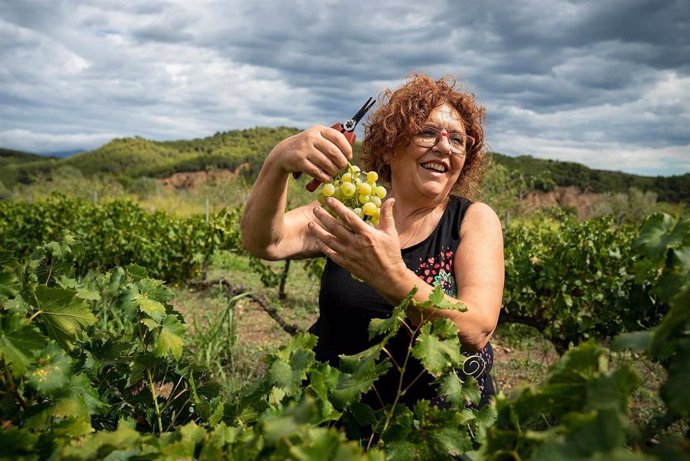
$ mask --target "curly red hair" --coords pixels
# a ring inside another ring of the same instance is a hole
[[[389,89],[385,91],[379,101],[380,105],[369,118],[365,126],[365,134],[359,161],[363,169],[376,171],[385,182],[390,183],[391,173],[386,159],[398,149],[409,144],[413,135],[421,130],[433,109],[445,103],[449,104],[457,110],[460,115],[467,134],[475,139],[475,144],[467,154],[460,176],[452,191],[453,194],[470,196],[476,189],[483,169],[485,149],[483,125],[486,111],[483,106],[478,105],[473,94],[456,89],[457,80],[452,76],[447,75],[436,81],[424,73],[412,73],[407,78],[404,84],[394,91]]]

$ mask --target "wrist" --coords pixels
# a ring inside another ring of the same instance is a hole
[[[421,281],[413,271],[406,267],[402,260],[399,265],[394,266],[387,271],[390,276],[383,278],[377,278],[379,287],[374,287],[378,292],[394,306],[399,304],[415,287],[419,287]]]

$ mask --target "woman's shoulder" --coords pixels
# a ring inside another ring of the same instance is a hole
[[[489,232],[501,231],[502,227],[499,217],[493,209],[487,204],[479,201],[469,202],[461,227],[461,233],[468,232],[468,231]]]

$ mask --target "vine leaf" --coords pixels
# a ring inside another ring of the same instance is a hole
[[[38,353],[46,344],[45,338],[34,325],[29,324],[28,320],[22,317],[14,316],[5,316],[0,319],[0,356],[11,369],[15,377],[23,375]]]
[[[136,301],[142,312],[143,312],[149,316],[153,319],[158,322],[162,321],[165,316],[166,311],[165,306],[161,303],[155,300],[149,298],[143,295],[139,295],[136,299]]]
[[[690,220],[680,220],[676,223],[670,215],[663,213],[658,213],[649,217],[643,224],[638,237],[633,244],[634,247],[642,250],[643,254],[656,262],[661,261],[664,257],[668,248],[677,248],[683,244],[690,232]]]
[[[333,399],[338,408],[344,408],[359,400],[360,395],[369,390],[377,379],[389,370],[391,366],[390,361],[386,359],[377,364],[381,351],[381,345],[375,345],[357,354],[348,356],[340,355],[340,365],[341,373],[339,377],[337,385],[333,392]]]
[[[462,408],[464,405],[464,396],[462,382],[456,373],[452,372],[445,375],[442,379],[440,384],[439,393],[456,408]]]
[[[161,329],[154,342],[156,355],[162,357],[170,354],[174,356],[177,361],[181,358],[184,342],[184,338],[185,326],[173,315],[166,316],[161,325]]]
[[[36,362],[36,367],[32,368],[27,374],[27,380],[37,391],[43,394],[51,395],[63,387],[69,382],[72,365],[72,361],[65,351],[58,346],[57,343],[51,342],[42,352],[39,359]]]
[[[17,260],[7,251],[0,251],[0,296],[13,297],[20,291],[20,285],[14,272],[18,264]]]
[[[63,348],[68,350],[73,347],[73,341],[84,328],[93,324],[96,320],[85,301],[79,297],[75,290],[69,289],[48,287],[41,285],[36,288],[36,298],[39,304],[39,308],[42,312],[41,316],[49,336],[57,341]]]
[[[415,344],[412,349],[413,356],[419,360],[427,371],[435,377],[438,378],[450,368],[457,365],[462,362],[462,356],[460,350],[460,344],[457,334],[457,328],[449,319],[436,319],[432,323],[428,322],[423,325]],[[448,332],[452,327],[455,333],[448,337]]]

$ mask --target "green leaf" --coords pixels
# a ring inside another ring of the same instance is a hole
[[[29,384],[39,392],[45,395],[51,395],[63,387],[69,382],[72,365],[72,359],[55,343],[51,342],[42,352],[36,362],[35,366],[26,374]]]
[[[13,315],[3,315],[0,319],[0,356],[11,369],[13,376],[17,377],[23,375],[36,356],[47,344],[46,337],[42,335],[34,325],[30,324],[26,318]]]
[[[336,388],[339,379],[340,371],[336,368],[332,367],[326,363],[318,363],[314,365],[309,372],[308,389],[316,395],[316,400],[321,409],[321,422],[338,419],[341,413],[336,411],[329,398],[329,394],[332,389]]]
[[[129,459],[136,456],[139,453],[130,451],[139,444],[142,437],[134,428],[134,423],[120,419],[116,431],[98,431],[93,436],[84,438],[79,444],[71,445],[65,445],[58,454],[57,458],[72,459],[107,459],[112,460],[125,459]],[[117,456],[120,453],[121,457]]]
[[[2,455],[4,459],[38,459],[38,450],[37,443],[39,438],[39,434],[35,434],[29,431],[13,427],[0,429],[0,445],[2,448]]]
[[[371,406],[365,403],[361,402],[356,402],[349,408],[358,424],[364,426],[373,424],[376,420],[376,416],[374,411]]]
[[[102,296],[96,291],[86,287],[76,280],[65,276],[61,276],[56,283],[62,288],[69,288],[74,289],[77,293],[78,297],[86,301],[100,301]]]
[[[385,335],[378,341],[385,342],[397,333],[403,322],[406,318],[406,307],[402,306],[397,306],[391,313],[390,317],[386,318],[375,318],[370,321],[368,328],[369,336],[369,341],[381,335]]]
[[[391,365],[388,359],[384,360],[380,363],[376,363],[381,352],[380,345],[375,345],[370,348],[355,355],[340,357],[340,365],[341,373],[339,377],[337,385],[332,394],[334,402],[340,409],[348,406],[359,399],[362,394],[370,389],[376,380],[390,369]]]
[[[78,334],[86,327],[93,324],[96,320],[85,301],[78,297],[76,291],[69,289],[47,287],[40,284],[36,289],[36,298],[39,304],[39,309],[43,312],[40,317],[45,325],[49,336],[54,339],[65,349],[71,349]]]
[[[127,266],[127,273],[136,281],[148,277],[148,271],[143,267],[136,264],[131,264]]]
[[[406,310],[413,302],[413,298],[417,291],[417,287],[414,287],[403,300],[392,310],[391,315],[387,318],[376,318],[371,320],[368,329],[370,341],[377,336],[385,334],[384,342],[388,339],[396,334],[406,316]]]
[[[668,368],[668,377],[662,388],[660,393],[667,407],[675,414],[680,415],[680,418],[686,420],[690,417],[690,392],[687,391],[690,384],[690,345],[690,338],[686,338],[681,341],[671,362]]]
[[[686,220],[680,220],[676,223],[670,215],[663,213],[658,213],[648,217],[641,227],[639,235],[633,244],[634,247],[641,249],[644,255],[656,262],[661,261],[665,256],[667,248],[675,248],[682,244],[690,232],[690,221]]]
[[[89,420],[90,416],[107,407],[100,399],[97,392],[93,387],[86,374],[81,373],[76,375],[71,376],[69,383],[65,388],[65,392],[61,394],[55,405],[54,409],[51,412],[52,416],[70,418],[75,417]]]
[[[158,322],[162,321],[166,313],[166,309],[164,305],[157,301],[148,298],[144,295],[140,295],[136,297],[136,301],[141,311],[148,315],[153,319]]]
[[[150,299],[152,299],[161,303],[165,303],[171,300],[174,296],[171,290],[165,286],[161,280],[147,278],[147,279],[140,280],[138,284],[140,292]]]
[[[466,378],[466,379],[463,385],[463,393],[465,401],[473,403],[478,404],[481,399],[481,391],[477,381],[474,377],[470,376]]]
[[[154,320],[150,318],[144,318],[140,320],[140,324],[141,323],[146,326],[148,330],[153,331],[157,330],[160,326],[160,323],[159,323]]]
[[[20,289],[20,284],[16,274],[16,269],[18,265],[18,261],[14,258],[10,252],[4,251],[0,251],[0,296],[11,298],[16,296]]]
[[[461,455],[472,448],[472,441],[464,428],[454,427],[443,427],[432,431],[430,435],[436,452],[456,457]]]
[[[434,330],[439,329],[444,335],[447,331],[447,325],[442,320],[448,319],[438,319],[433,322],[433,326],[428,322],[423,325],[412,349],[413,356],[419,360],[427,371],[435,377],[438,378],[449,369],[460,364],[462,360],[459,340],[456,334],[451,339],[441,339],[436,335]]]
[[[439,285],[435,285],[427,301],[421,302],[412,301],[415,306],[422,310],[425,309],[440,309],[453,310],[463,312],[467,310],[466,306],[464,303],[456,301],[451,301],[446,298],[444,293]]]
[[[156,355],[163,357],[171,354],[177,361],[181,358],[184,342],[184,338],[185,326],[173,315],[166,316],[161,325],[161,329],[155,339],[154,344]]]
[[[465,401],[463,390],[463,384],[455,372],[450,372],[443,377],[440,384],[439,393],[449,402],[456,408],[464,407]]]

